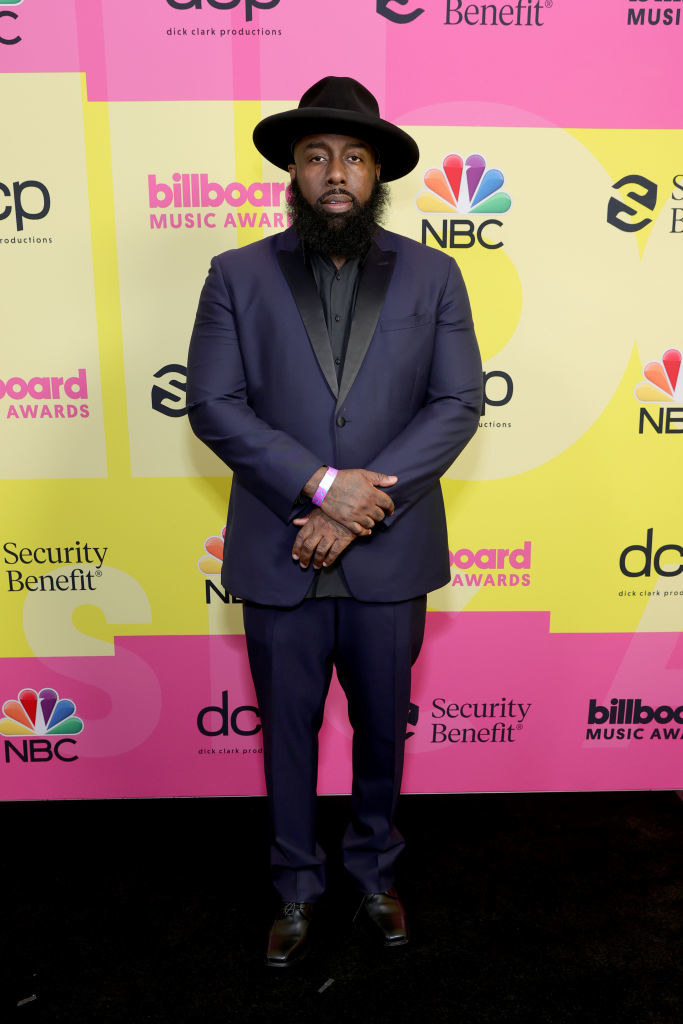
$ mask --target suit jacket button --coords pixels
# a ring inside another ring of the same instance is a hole
[[[342,427],[346,424],[346,419],[342,416],[341,415],[336,418],[336,425],[341,428]]]

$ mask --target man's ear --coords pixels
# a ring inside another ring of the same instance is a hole
[[[378,181],[380,180],[381,166],[378,162],[375,169],[376,175],[376,180]]]
[[[294,180],[296,176],[296,165],[294,164],[289,164],[288,166],[288,170],[290,174],[290,181]]]

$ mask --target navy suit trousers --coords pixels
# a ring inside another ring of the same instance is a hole
[[[360,892],[382,892],[393,884],[394,864],[405,843],[393,823],[401,783],[412,665],[418,656],[424,634],[426,595],[397,603],[368,603],[349,598],[306,599],[293,608],[244,603],[244,621],[249,660],[263,724],[264,761],[271,825],[271,869],[274,884],[283,901],[315,901],[325,889],[325,855],[316,840],[316,796],[318,761],[318,734],[334,665],[348,701],[349,716],[353,731],[353,782],[350,822],[344,837],[344,865]]]

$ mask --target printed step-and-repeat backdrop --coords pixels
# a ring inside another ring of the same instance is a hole
[[[680,284],[683,265],[683,104],[679,82],[683,4],[666,0],[345,0],[60,0],[0,0],[0,62],[3,120],[0,160],[0,278],[2,289],[0,392],[0,473],[5,480],[1,530],[0,799],[246,794],[263,793],[260,722],[247,667],[240,604],[221,588],[222,533],[231,473],[192,436],[186,417],[186,351],[199,292],[212,256],[287,227],[286,176],[260,158],[251,145],[252,126],[265,115],[294,106],[307,86],[327,74],[353,75],[377,94],[383,114],[415,135],[422,155],[415,172],[393,185],[389,227],[457,259],[470,293],[485,366],[485,396],[477,436],[444,478],[452,581],[430,597],[426,641],[414,675],[404,790],[410,792],[681,788],[683,784],[683,386]],[[333,684],[322,734],[321,793],[349,788],[351,734],[341,690]]]

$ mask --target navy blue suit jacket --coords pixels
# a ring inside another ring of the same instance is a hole
[[[398,483],[389,490],[396,509],[369,537],[355,539],[340,558],[351,596],[363,601],[400,601],[443,586],[450,578],[445,515],[439,479],[476,431],[482,403],[482,368],[465,287],[455,261],[443,253],[379,228],[362,272],[342,376],[338,384],[320,299],[293,228],[276,235],[214,258],[200,298],[188,359],[188,404],[191,429],[233,470],[222,579],[229,593],[258,603],[291,606],[302,600],[310,584],[312,568],[304,572],[290,556],[297,529],[291,521],[311,506],[297,503],[303,486],[320,465],[368,469],[398,476]]]

